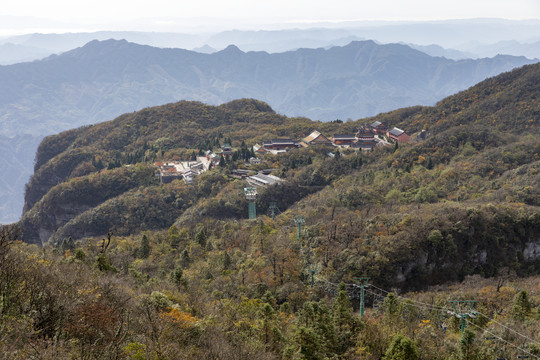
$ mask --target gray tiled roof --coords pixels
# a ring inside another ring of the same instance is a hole
[[[403,134],[404,132],[404,131],[398,128],[395,127],[389,131],[389,134],[396,136],[399,136]]]

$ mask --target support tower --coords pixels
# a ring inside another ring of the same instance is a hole
[[[244,190],[246,198],[248,201],[248,215],[250,220],[256,218],[256,211],[255,202],[257,194],[257,191],[255,187],[245,187]]]

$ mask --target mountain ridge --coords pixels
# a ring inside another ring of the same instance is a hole
[[[29,90],[33,87],[42,88],[51,93],[47,98],[55,104],[57,97],[67,97],[67,104],[56,106],[79,118],[54,113],[47,115],[78,125],[113,117],[117,111],[129,112],[152,104],[169,102],[183,98],[216,104],[243,97],[255,97],[267,102],[280,112],[295,116],[300,115],[318,119],[331,120],[335,118],[359,118],[410,105],[429,105],[443,97],[464,89],[485,78],[518,65],[533,62],[524,58],[501,56],[490,59],[452,61],[440,58],[432,58],[423,53],[402,45],[378,45],[373,42],[352,42],[347,46],[328,49],[305,49],[277,54],[261,52],[244,52],[234,46],[213,54],[202,54],[180,49],[161,49],[115,40],[91,42],[80,48],[36,62],[0,67],[0,77],[4,83],[0,105],[7,113],[2,121],[4,133],[12,135],[16,130],[8,125],[14,115],[24,122],[24,118],[41,117],[37,108],[29,103],[31,115],[16,110],[13,105],[24,100],[25,105],[35,95]],[[372,95],[362,81],[377,81],[390,92],[404,92],[397,97],[383,99]],[[306,87],[300,81],[307,81],[311,85],[296,97],[292,99],[278,95]],[[345,102],[335,95],[338,85],[354,95]],[[119,101],[116,106],[105,105],[100,99],[114,92]],[[409,90],[406,94],[396,78],[397,70],[404,81],[408,81]],[[144,91],[143,84],[157,81],[161,88]],[[48,121],[44,126],[48,129],[62,129]],[[325,104],[332,107],[325,111],[315,110]],[[125,82],[131,82],[132,88],[121,90]],[[468,72],[460,78],[457,77],[457,71]],[[234,86],[225,88],[221,85],[229,82]],[[416,81],[422,88],[409,86]],[[46,128],[35,128],[33,132],[40,132]],[[362,103],[372,103],[368,110]],[[86,91],[75,88],[83,84]],[[31,74],[32,79],[25,79],[26,74]],[[350,110],[331,110],[340,107]],[[325,80],[337,82],[334,86]],[[319,93],[314,100],[310,96]],[[228,63],[229,69],[223,68]]]
[[[238,98],[257,98],[266,101],[279,113],[293,114],[327,120],[356,118],[409,105],[434,103],[445,95],[467,87],[487,76],[529,61],[521,58],[506,57],[460,62],[431,57],[401,45],[379,45],[374,42],[353,42],[347,46],[324,49],[304,49],[274,55],[263,52],[246,52],[233,48],[213,54],[200,54],[186,50],[153,48],[124,41],[93,41],[87,45],[61,55],[52,56],[42,61],[0,67],[0,131],[10,137],[24,132],[41,136],[74,127],[113,118],[118,115],[162,103],[171,103],[180,99],[197,100],[216,105]],[[464,70],[467,76],[459,75]]]

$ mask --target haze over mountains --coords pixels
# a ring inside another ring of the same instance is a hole
[[[444,97],[466,88],[488,77],[534,61],[522,57],[500,56],[490,59],[452,61],[444,58],[432,57],[404,45],[381,45],[371,41],[356,41],[345,46],[326,49],[301,49],[284,53],[244,52],[234,45],[213,54],[205,54],[179,49],[163,49],[115,40],[91,42],[80,48],[39,61],[0,67],[0,131],[11,143],[20,144],[27,154],[5,156],[6,168],[14,169],[1,175],[6,186],[1,190],[1,196],[6,199],[0,218],[0,222],[15,221],[22,210],[22,184],[19,179],[30,176],[31,165],[28,161],[35,152],[37,143],[42,136],[75,127],[111,119],[121,114],[146,107],[185,99],[217,104],[244,97],[257,98],[267,102],[278,112],[291,116],[306,116],[316,120],[355,119],[402,107],[420,104],[431,105]],[[29,146],[28,138],[18,138],[25,133],[34,137]]]
[[[346,46],[327,49],[301,49],[285,53],[243,52],[233,45],[215,54],[204,54],[178,49],[163,49],[115,40],[90,42],[83,47],[37,62],[17,64],[0,68],[0,91],[1,129],[4,135],[11,136],[23,133],[36,135],[56,132],[73,127],[100,121],[148,106],[185,99],[217,104],[239,98],[252,97],[268,102],[276,111],[292,116],[306,116],[315,120],[329,121],[334,119],[360,118],[406,106],[419,105],[433,105],[436,101],[466,88],[486,78],[517,67],[535,62],[522,57],[500,56],[489,59],[455,61],[432,57],[403,45],[379,45],[371,41],[353,42]]]
[[[433,56],[443,56],[454,59],[490,57],[500,54],[540,58],[540,20],[515,21],[498,19],[469,19],[425,22],[376,22],[372,21],[327,23],[292,24],[286,29],[209,31],[193,33],[125,31],[101,31],[97,32],[56,34],[52,33],[34,33],[0,38],[0,64],[10,64],[42,58],[51,54],[64,52],[83,45],[92,40],[125,39],[131,42],[158,47],[166,47],[199,50],[203,52],[211,52],[225,49],[229,44],[234,44],[244,51],[282,52],[304,48],[343,46],[352,41],[370,39],[382,43],[402,43],[410,44]]]

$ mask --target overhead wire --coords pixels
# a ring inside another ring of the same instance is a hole
[[[525,335],[521,334],[518,332],[499,322],[498,322],[494,319],[492,319],[482,313],[481,313],[478,311],[476,311],[476,313],[484,317],[494,323],[524,338],[538,345],[540,345],[540,342],[537,341],[533,339],[531,339]]]
[[[442,308],[430,306],[429,304],[425,304],[423,303],[417,304],[413,301],[409,301],[412,299],[403,298],[405,297],[399,297],[406,300],[407,300],[406,305],[412,306],[423,310],[432,311],[439,311],[442,313],[447,314],[447,310],[446,310]],[[375,296],[379,296],[379,297],[383,298],[383,296],[375,293],[367,289],[365,291]]]
[[[480,312],[475,310],[475,313],[480,315],[492,322],[528,340],[536,344],[540,345],[540,342],[534,340],[525,335],[522,334],[495,320]],[[441,310],[450,311],[449,309],[436,306],[424,303],[397,295],[396,296],[396,297],[404,299],[428,306],[441,309]],[[386,293],[390,293],[389,292],[374,285],[370,284],[370,286]]]
[[[408,298],[395,294],[394,294],[396,298],[398,298],[403,299],[407,301],[412,302],[426,306],[432,308],[433,310],[450,311],[452,311],[448,308],[442,307],[435,305],[430,304],[415,300]],[[376,289],[385,293],[389,294],[390,292],[380,288],[372,284],[370,284],[370,286]]]
[[[494,337],[503,342],[510,345],[523,352],[527,354],[532,356],[537,359],[540,359],[540,357],[535,355],[524,349],[508,341],[494,333],[490,332],[490,331],[479,326],[470,321],[465,318],[465,321],[471,325]]]
[[[466,318],[464,319],[469,325],[473,326],[503,342],[512,346],[520,351],[537,359],[540,359],[539,357],[524,349],[518,346],[496,334],[492,332],[487,329],[485,329],[471,321]],[[445,309],[440,307],[434,306],[420,302],[416,301],[408,302],[408,306],[409,305],[426,310],[434,310],[444,312],[446,313]],[[498,324],[531,341],[535,343],[539,343],[527,337],[508,327],[498,323]],[[377,296],[381,297],[383,296],[371,291],[367,290],[365,291]],[[412,300],[404,297],[399,297],[403,299]],[[477,312],[479,314],[487,318],[488,317]],[[415,302],[420,303],[415,305]],[[420,306],[419,304],[424,304]]]
[[[430,304],[408,298],[395,294],[396,298],[406,301],[408,305],[411,305],[424,310],[435,311],[440,311],[447,314],[455,314],[452,310],[448,308]],[[540,345],[540,342],[530,338],[527,336],[497,321],[478,311],[474,311],[474,313],[482,316],[488,320],[521,337],[535,344]],[[389,295],[390,291],[385,290],[374,285],[370,283],[370,287],[371,287],[380,291]],[[374,296],[383,297],[383,296],[374,292],[369,290],[369,288],[366,288],[365,291],[370,294]],[[490,334],[493,334],[470,321],[466,319],[467,322],[480,329]],[[528,352],[520,348],[516,345],[513,344],[511,345],[529,354]],[[511,343],[498,336],[493,335],[505,342],[511,344]],[[346,285],[359,286],[356,284],[348,284]],[[536,358],[540,358],[532,354]]]
[[[456,313],[447,307],[443,307],[426,303],[394,294],[396,298],[401,299],[407,302],[407,304],[424,310],[433,311],[439,311],[445,314],[457,315]],[[530,338],[507,326],[497,321],[478,311],[474,311],[474,313],[482,316],[491,322],[498,325],[527,340],[535,344],[540,345],[540,342]],[[504,342],[509,344],[518,349],[540,360],[540,357],[539,357],[521,348],[477,325],[466,318],[464,319],[473,326],[499,339]],[[338,288],[340,285],[330,282],[325,279],[317,279],[317,280],[333,287]],[[391,292],[369,283],[369,287],[373,288],[387,294],[391,293]],[[383,296],[372,291],[371,292],[367,286],[363,290],[374,296],[385,298]],[[360,288],[360,285],[356,284],[346,284],[344,286]],[[336,289],[324,289],[336,295]]]

